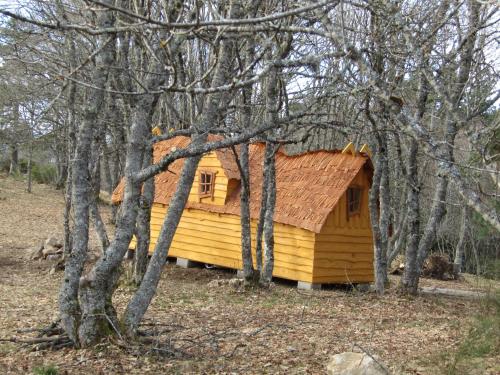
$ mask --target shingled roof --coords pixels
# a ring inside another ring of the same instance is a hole
[[[292,156],[287,155],[279,150],[276,156],[276,205],[274,218],[275,222],[291,225],[319,233],[328,215],[333,209],[361,168],[367,164],[371,166],[368,155],[362,154],[353,155],[336,151],[318,151]],[[257,219],[259,215],[262,183],[262,167],[265,149],[265,144],[250,144],[249,153],[251,195],[250,200],[250,212],[252,218]],[[168,167],[171,172],[164,172],[155,177],[155,203],[168,204],[174,191],[184,162],[181,158]],[[213,212],[240,215],[240,189],[235,189],[227,199],[225,205],[221,206],[188,201],[186,208],[193,208]],[[239,172],[231,150],[226,149],[215,151],[229,179],[240,179]],[[157,161],[174,147],[186,147],[191,140],[183,136],[157,143],[154,150],[154,161]],[[115,190],[112,198],[114,203],[120,203],[124,188],[122,180]]]

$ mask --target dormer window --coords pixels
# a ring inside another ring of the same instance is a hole
[[[347,191],[347,209],[348,217],[357,214],[359,214],[361,210],[361,188],[355,187],[350,187]]]
[[[207,197],[213,197],[214,189],[215,173],[213,172],[206,171],[202,171],[200,172],[199,183],[199,194],[200,198]]]

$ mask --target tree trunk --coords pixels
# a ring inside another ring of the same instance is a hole
[[[260,274],[260,283],[267,286],[271,282],[274,265],[274,224],[273,220],[275,205],[276,194],[275,175],[275,154],[278,148],[274,146],[271,142],[267,142],[266,145],[263,169],[263,179],[261,201],[261,207],[257,231],[256,246],[257,268]],[[278,119],[279,102],[278,97],[278,67],[273,67],[270,71],[267,79],[265,96],[266,104],[266,110],[265,117],[267,122],[272,123],[276,123]],[[281,50],[284,46],[280,46],[279,54],[282,59],[288,54],[289,50]],[[262,235],[264,235],[264,264],[262,264]],[[267,59],[273,59],[271,52],[267,52]]]
[[[10,176],[14,176],[18,174],[19,172],[19,151],[17,143],[14,142],[9,145],[10,151],[10,161],[9,174]]]
[[[256,279],[258,275],[255,271],[253,265],[251,241],[251,227],[250,204],[250,189],[249,148],[248,142],[240,145],[240,154],[238,166],[240,170],[241,178],[240,201],[241,242],[242,250],[243,276],[247,282]],[[253,84],[242,88],[242,98],[243,106],[241,119],[243,129],[249,129],[252,125],[252,100]],[[244,53],[242,65],[243,66],[254,61],[255,55],[255,39],[252,34],[246,38],[247,45]],[[259,2],[260,1],[250,2],[247,11],[250,17],[255,17]],[[254,69],[250,69],[244,78],[250,78]]]
[[[378,294],[383,295],[386,283],[388,282],[387,271],[387,257],[389,241],[390,208],[389,168],[387,135],[385,131],[379,131],[377,122],[382,122],[381,127],[385,127],[390,118],[390,113],[389,108],[382,100],[376,100],[377,113],[378,121],[373,118],[369,107],[369,102],[367,99],[365,111],[370,122],[377,142],[377,162],[376,169],[379,169],[376,181],[380,184],[373,189],[373,193],[370,198],[372,222],[372,228],[374,232],[375,270],[375,287]],[[373,39],[373,48],[374,52],[373,61],[373,68],[381,80],[391,73],[388,69],[390,63],[386,61],[383,51],[386,40],[383,31],[387,26],[387,20],[380,16],[373,11],[370,15],[370,29]]]
[[[114,145],[115,149],[113,151],[113,155],[112,159],[113,163],[112,174],[112,191],[116,188],[122,174],[120,166],[120,155],[121,147]],[[116,225],[119,206],[113,204],[111,215],[111,223]]]
[[[107,233],[106,227],[102,219],[99,208],[99,200],[101,188],[101,155],[104,147],[106,135],[106,117],[100,119],[99,123],[95,132],[94,133],[94,139],[93,139],[91,156],[89,164],[89,169],[91,172],[92,194],[92,199],[90,207],[90,213],[96,233],[99,239],[101,247],[101,256],[105,253],[110,243]],[[109,110],[108,104],[105,108]]]
[[[73,171],[72,160],[74,155],[73,151],[76,143],[75,125],[76,121],[75,117],[76,115],[75,107],[76,97],[76,83],[70,81],[68,84],[67,111],[65,149],[66,149],[65,162],[67,169],[64,197],[65,202],[64,215],[64,243],[63,247],[64,251],[64,259],[68,258],[71,252],[72,244],[72,230],[70,221],[71,219],[72,195],[72,181],[73,177],[72,172]],[[69,50],[69,71],[71,71],[77,66],[76,57],[76,49],[74,32],[71,32],[68,39],[66,40],[66,44]]]
[[[92,219],[94,223],[94,227],[100,242],[101,250],[101,255],[103,255],[106,251],[109,246],[110,242],[107,233],[106,227],[102,219],[99,209],[97,198],[93,196],[90,206],[90,212]]]
[[[417,260],[418,248],[420,240],[420,209],[419,196],[418,167],[417,160],[418,144],[416,140],[412,139],[410,145],[408,156],[407,178],[408,190],[408,195],[406,204],[408,213],[408,236],[407,247],[405,257],[405,267],[403,276],[401,282],[400,288],[403,292],[415,295],[418,291],[418,286],[420,271]]]
[[[417,139],[411,137],[409,146],[406,176],[407,186],[407,214],[408,236],[407,247],[405,255],[405,270],[400,282],[400,290],[408,294],[416,295],[418,292],[418,286],[421,269],[418,258],[421,241],[420,228],[420,185],[418,175],[418,162],[417,157],[419,145]],[[421,72],[419,84],[419,94],[417,106],[417,118],[420,122],[424,117],[429,91],[428,81]],[[422,68],[428,64],[427,56],[422,56]]]
[[[141,96],[133,115],[133,123],[130,134],[130,138],[127,148],[127,158],[125,172],[125,188],[122,211],[117,223],[115,238],[110,245],[104,256],[100,258],[93,269],[84,279],[80,286],[80,295],[82,302],[82,317],[79,329],[79,336],[83,347],[92,345],[103,337],[115,331],[113,327],[118,324],[114,309],[111,303],[111,298],[119,276],[119,267],[127,250],[135,228],[138,211],[138,204],[141,192],[141,184],[134,181],[134,175],[142,169],[143,156],[150,134],[150,125],[147,121],[149,111],[154,102],[154,94]]]
[[[445,216],[446,212],[446,200],[448,189],[448,176],[438,176],[438,181],[433,199],[433,203],[429,217],[419,245],[417,261],[418,261],[418,268],[421,269],[435,241],[437,231]]]
[[[385,286],[388,281],[387,271],[388,263],[387,257],[389,241],[390,201],[389,176],[388,147],[387,141],[385,133],[378,131],[377,127],[377,123],[373,117],[369,108],[369,101],[367,100],[365,104],[365,113],[372,127],[374,135],[377,141],[377,146],[375,164],[375,169],[369,199],[370,217],[374,243],[374,247],[375,289],[379,295],[384,295]],[[382,109],[383,115],[385,106],[381,103],[378,103]]]
[[[139,204],[139,212],[137,217],[136,232],[137,246],[134,254],[133,273],[133,278],[134,282],[138,287],[142,281],[147,268],[150,242],[150,225],[151,213],[154,197],[154,177],[145,181],[143,185],[143,189]],[[149,147],[145,154],[143,164],[144,167],[151,165],[153,160],[152,156],[152,147]]]
[[[380,273],[382,248],[381,233],[379,215],[379,205],[380,187],[383,171],[381,167],[380,168],[379,156],[377,156],[373,178],[369,198],[369,208],[374,246],[374,252],[375,284],[375,288],[378,294],[382,295],[384,293],[385,285],[384,277]]]
[[[122,145],[126,144],[124,132],[125,130],[123,126],[116,122],[113,122],[111,130],[112,136],[111,153],[111,162],[112,166],[110,167],[111,177],[111,186],[110,188],[112,192],[115,189],[119,182],[123,174],[122,171],[122,155],[125,155],[126,151]],[[111,221],[112,224],[116,224],[117,220],[118,208],[117,204],[112,206]],[[110,110],[114,113],[118,113],[116,106],[116,102],[111,98]]]
[[[389,241],[390,211],[390,199],[389,176],[389,170],[387,142],[384,136],[384,141],[383,145],[384,151],[381,156],[381,162],[382,172],[380,188],[380,216],[381,238],[381,245],[380,252],[376,258],[377,270],[377,284],[381,291],[388,282],[388,277],[387,273],[388,269],[388,261],[387,256]]]
[[[106,142],[105,142],[103,146],[103,151],[102,166],[104,174],[104,178],[105,182],[104,183],[105,191],[111,196],[114,188],[110,165],[110,153],[109,148]]]
[[[55,187],[57,191],[63,189],[65,184],[67,180],[68,168],[66,162],[62,162],[58,167],[58,176]]]
[[[84,117],[79,129],[75,149],[75,156],[72,167],[72,195],[73,210],[75,220],[71,252],[66,260],[64,276],[59,298],[59,309],[63,328],[76,346],[80,346],[82,343],[78,335],[80,320],[82,316],[78,299],[79,284],[87,254],[89,229],[89,212],[92,190],[90,184],[90,174],[88,169],[94,128],[96,121],[104,100],[104,89],[108,78],[109,68],[114,62],[113,44],[108,40],[108,34],[101,34],[97,43],[104,47],[96,56],[96,67],[92,76],[93,85],[100,88],[90,95]],[[102,27],[108,27],[113,25],[114,21],[111,11],[106,10],[100,14],[98,25]],[[105,0],[105,4],[112,4],[111,0]]]
[[[242,253],[243,273],[245,281],[251,281],[254,277],[254,272],[251,248],[251,228],[250,205],[250,182],[249,159],[249,148],[248,143],[243,143],[240,148],[240,155],[239,159],[241,179],[240,204],[241,239]]]
[[[469,218],[471,213],[471,209],[466,205],[463,206],[462,212],[460,233],[458,242],[455,250],[455,254],[453,268],[453,272],[456,279],[462,271],[464,254],[467,237],[467,233],[469,224]]]
[[[388,266],[387,256],[388,244],[388,235],[390,214],[389,169],[387,154],[387,146],[386,142],[382,142],[379,147],[379,151],[377,167],[380,170],[375,172],[378,176],[374,176],[374,183],[379,183],[379,187],[374,189],[370,197],[370,214],[372,217],[372,227],[374,231],[375,272],[375,288],[378,294],[383,295],[386,283],[388,282],[387,270]]]
[[[33,144],[32,135],[30,135],[29,148],[28,155],[27,174],[27,192],[30,193],[32,192],[32,168],[33,148]]]
[[[125,188],[120,215],[117,221],[115,237],[104,256],[100,258],[94,267],[85,277],[85,283],[80,285],[80,298],[82,302],[82,317],[78,335],[83,346],[91,346],[110,333],[118,333],[122,330],[112,303],[112,297],[120,275],[120,266],[127,251],[136,226],[142,184],[136,177],[143,165],[144,154],[150,148],[151,128],[151,119],[157,105],[159,96],[159,87],[164,84],[168,76],[165,72],[162,62],[155,59],[151,65],[145,60],[140,60],[140,65],[147,79],[145,86],[150,93],[135,97],[126,98],[129,109],[131,123],[127,145],[124,175]],[[120,43],[120,52],[123,58],[128,59],[128,51],[124,54],[124,49],[128,48],[127,43]],[[161,47],[158,46],[157,52],[161,53]]]
[[[133,335],[138,325],[146,311],[155,293],[164,266],[167,258],[169,249],[189,195],[199,161],[202,157],[195,157],[186,159],[177,186],[176,190],[169,203],[168,211],[159,234],[153,254],[139,288],[132,298],[128,305],[124,314],[123,322],[127,330],[129,335]],[[198,143],[205,141],[205,136],[202,136],[192,141]]]
[[[161,275],[162,270],[167,258],[169,249],[186,204],[201,156],[186,158],[175,192],[169,203],[169,207],[159,234],[154,251],[141,284],[129,303],[123,317],[123,323],[128,335],[135,335],[136,330],[155,294]],[[207,136],[206,131],[215,124],[218,117],[218,108],[226,95],[220,92],[208,95],[204,111],[199,128],[204,133],[192,136],[192,144],[199,145],[205,143]],[[212,87],[218,87],[228,81],[235,39],[229,37],[222,40],[219,49],[219,57],[211,83]],[[228,17],[233,18],[235,14],[239,14],[240,10],[239,3],[231,3]]]
[[[276,199],[275,159],[275,155],[278,146],[273,145],[269,141],[266,145],[266,149],[264,165],[264,179],[263,184],[267,185],[267,195],[261,199],[266,201],[265,208],[266,206],[263,225],[264,247],[264,262],[260,278],[260,283],[265,286],[267,286],[271,283],[274,266],[274,215]]]
[[[264,225],[264,221],[267,208],[267,200],[266,198],[268,194],[267,192],[268,186],[265,179],[264,177],[261,192],[261,205],[259,213],[259,219],[257,224],[256,233],[256,269],[259,274],[262,274],[262,267],[263,263],[262,258],[262,242]]]
[[[19,172],[19,146],[15,139],[16,135],[14,135],[12,140],[9,145],[10,151],[10,159],[9,176],[17,175]],[[15,129],[19,129],[19,105],[14,103],[13,108],[13,124]]]
[[[453,117],[453,112],[460,112],[460,101],[464,94],[465,87],[469,79],[470,73],[472,67],[474,48],[477,37],[477,30],[473,30],[479,25],[480,13],[480,4],[474,1],[468,1],[468,15],[469,26],[472,32],[464,42],[464,48],[460,50],[460,62],[457,79],[452,88],[451,99],[451,103],[447,102],[448,115],[446,121],[444,149],[439,157],[441,160],[438,164],[439,169],[443,169],[447,166],[454,166],[454,146],[455,140],[458,130],[456,121]],[[446,213],[446,199],[448,188],[449,175],[442,170],[439,178],[430,218],[425,229],[419,249],[418,254],[418,259],[419,267],[421,268],[432,246],[436,236],[436,232]],[[462,186],[458,185],[458,190],[462,194]]]

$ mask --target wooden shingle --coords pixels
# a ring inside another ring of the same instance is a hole
[[[276,155],[276,184],[277,192],[274,222],[291,225],[318,233],[320,232],[328,216],[362,167],[371,163],[367,154],[351,153],[342,153],[338,151],[316,151],[298,155],[290,156],[279,150]],[[250,178],[250,210],[252,219],[257,219],[259,215],[262,184],[262,166],[264,158],[265,144],[251,144],[249,150]],[[184,162],[181,158],[169,166],[170,171],[160,173],[155,179],[155,203],[168,204],[174,192]],[[188,202],[185,208],[195,208],[211,212],[240,215],[240,191],[238,187],[227,197],[225,205],[214,205],[196,202]],[[230,148],[216,151],[217,158],[219,159],[228,179],[240,180],[240,176],[233,152]],[[189,145],[190,139],[186,137],[178,137],[155,144],[154,157],[155,162],[174,148],[182,148]],[[115,190],[112,198],[114,203],[120,203],[124,188],[122,180]],[[209,140],[216,140],[214,136]]]

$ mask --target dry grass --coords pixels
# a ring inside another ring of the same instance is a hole
[[[213,288],[206,285],[213,279],[234,277],[234,272],[198,268],[184,270],[169,264],[165,270],[156,296],[147,314],[143,330],[157,330],[161,351],[135,347],[124,350],[118,340],[111,340],[94,349],[33,352],[10,343],[0,343],[0,373],[31,374],[36,367],[52,365],[58,368],[59,373],[78,374],[213,373],[226,374],[323,374],[329,355],[349,350],[365,350],[380,356],[396,374],[435,374],[446,366],[436,362],[449,360],[439,352],[456,350],[468,332],[472,316],[481,312],[483,308],[479,302],[431,297],[404,298],[391,291],[382,299],[370,294],[359,294],[336,288],[310,293],[298,292],[292,283],[280,281],[270,291],[237,289],[226,286]],[[37,184],[32,195],[23,192],[21,183],[0,177],[0,307],[0,337],[21,336],[17,330],[45,326],[57,317],[57,294],[62,274],[48,275],[50,264],[44,261],[25,260],[26,248],[41,241],[51,233],[61,233],[63,200],[61,193]],[[134,291],[127,285],[126,272],[114,300],[120,312]],[[476,374],[494,374],[499,372],[499,356],[486,358],[476,368]],[[166,349],[171,350],[176,356],[160,356]],[[468,289],[467,281],[455,284]]]

